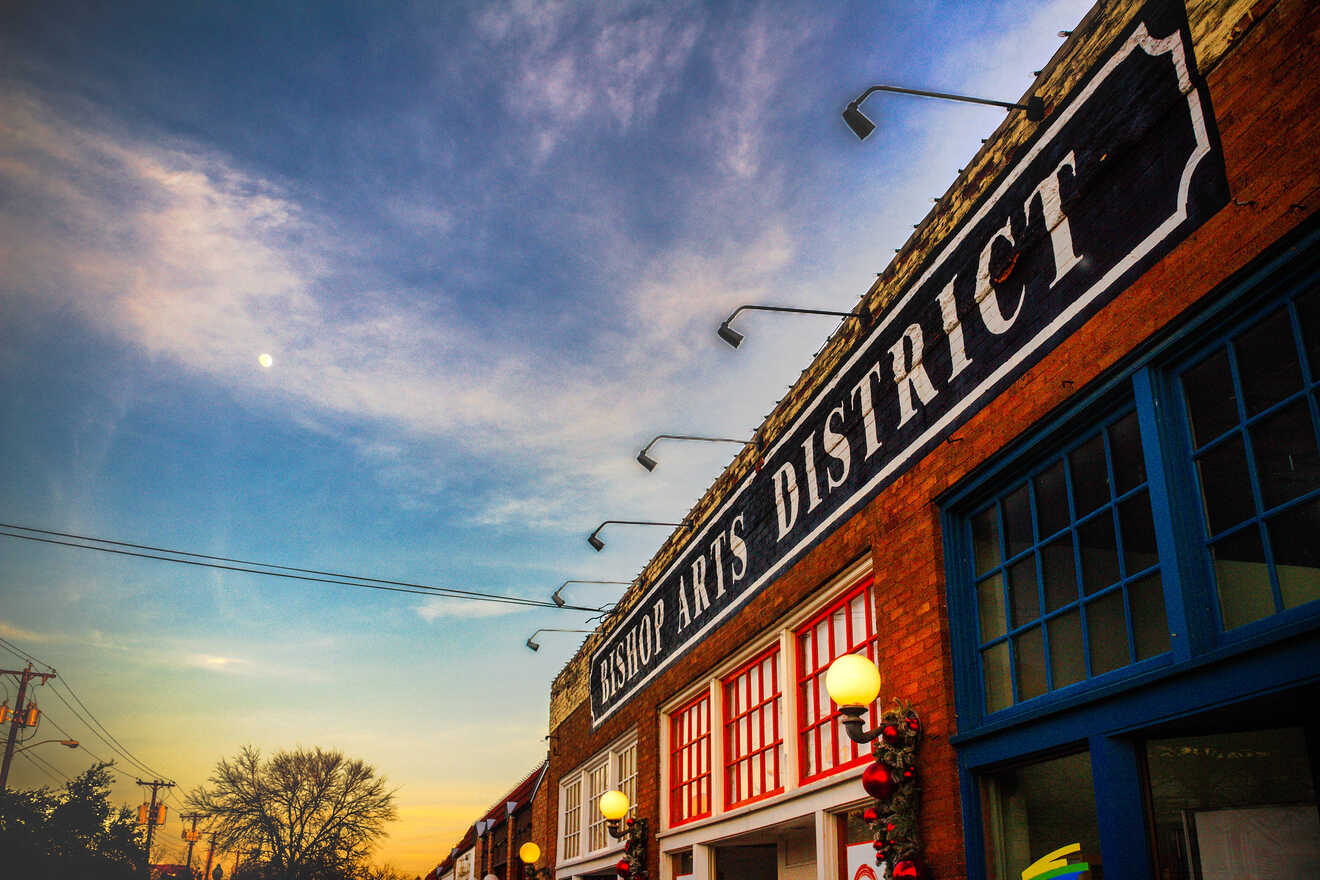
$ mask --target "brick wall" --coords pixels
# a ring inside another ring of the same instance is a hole
[[[1320,74],[1320,7],[1307,0],[1208,3],[1191,3],[1199,64],[1207,80],[1222,142],[1232,202],[991,403],[842,526],[684,658],[666,670],[593,734],[590,728],[586,662],[598,639],[593,636],[561,675],[552,694],[553,749],[539,814],[551,864],[555,862],[559,778],[629,729],[638,729],[638,807],[656,825],[660,810],[659,706],[727,658],[727,646],[744,644],[797,605],[853,560],[869,555],[874,568],[884,695],[909,700],[923,717],[928,735],[920,756],[923,791],[921,824],[927,859],[936,877],[947,880],[966,877],[956,759],[948,738],[956,731],[939,512],[932,500],[967,475],[1200,302],[1288,232],[1314,215],[1320,196]],[[1014,114],[978,155],[892,267],[867,294],[868,303],[886,303],[911,280],[913,270],[993,180],[1025,136]],[[1089,67],[1089,59],[1132,16],[1137,2],[1099,4],[1074,35],[1070,55],[1054,59],[1042,75],[1042,92],[1063,95]],[[795,414],[859,337],[852,324],[845,326],[763,426],[762,435],[771,439]],[[751,465],[751,454],[742,455],[693,509],[701,513],[712,509]],[[665,545],[628,596],[631,602],[680,548],[681,535]],[[652,866],[659,851],[652,841]]]

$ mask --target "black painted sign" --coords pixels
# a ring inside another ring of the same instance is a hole
[[[767,453],[764,466],[744,480],[688,542],[681,554],[591,656],[592,724],[599,724],[671,662],[704,637],[851,514],[959,426],[1227,202],[1228,190],[1207,94],[1196,73],[1182,3],[1148,4],[1086,79],[1043,124],[1043,129],[952,235],[938,247],[917,280],[889,306],[873,328]]]

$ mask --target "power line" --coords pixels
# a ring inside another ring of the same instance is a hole
[[[600,608],[571,605],[561,606],[549,601],[409,582],[273,564],[169,549],[4,523],[0,523],[0,528],[21,530],[35,533],[30,535],[0,530],[1,536],[138,558],[144,558],[214,569],[375,590],[491,602],[549,609],[600,612]],[[74,539],[65,541],[38,535],[51,535]],[[121,550],[114,547],[129,547],[133,550]],[[95,546],[107,543],[114,546]],[[73,541],[96,542],[91,544]]]
[[[110,733],[72,689],[64,678],[54,678],[78,704],[86,714],[86,718],[68,702],[55,685],[51,685],[51,693],[62,702],[83,725],[117,755],[144,772],[160,777],[165,776],[138,759]],[[0,640],[33,663],[44,666],[54,672],[54,667],[28,653],[7,640]],[[59,728],[67,737],[72,738],[63,728]]]
[[[129,766],[137,768],[140,772],[148,772],[158,775],[130,753],[121,745],[116,745],[117,741],[111,742],[113,737],[108,738],[108,730],[104,735],[90,722],[80,714],[56,688],[52,687],[52,692],[87,729],[104,743],[113,753],[127,761]],[[71,690],[69,695],[76,697]]]
[[[101,731],[122,750],[123,754],[130,759],[133,763],[158,777],[165,778],[165,774],[160,773],[132,755],[123,744],[118,741],[81,700],[64,679],[57,680],[87,714]],[[58,696],[58,689],[53,686],[52,691]]]
[[[0,637],[0,645],[7,647],[13,653],[23,659],[44,667],[54,672],[54,668],[42,662],[16,645]]]
[[[70,777],[38,756],[34,755],[29,755],[23,752],[17,753],[42,771],[53,780],[58,783],[59,781],[55,774],[61,776],[66,780],[71,781]]]

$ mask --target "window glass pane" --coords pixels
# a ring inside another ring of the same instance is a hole
[[[1320,463],[1309,408],[1305,399],[1299,399],[1265,418],[1250,429],[1258,479],[1260,483],[1263,504],[1266,510],[1320,487]]]
[[[1320,498],[1295,507],[1271,519],[1268,525],[1271,546],[1285,610],[1320,599]]]
[[[983,572],[996,565],[1000,560],[998,514],[996,506],[992,505],[972,518],[973,544],[976,572]]]
[[[1008,642],[1001,642],[981,652],[986,704],[986,712],[991,713],[1009,707],[1013,703],[1009,662],[1010,657]]]
[[[1294,727],[1153,740],[1146,747],[1151,813],[1159,877],[1174,880],[1247,877],[1286,880],[1316,876],[1316,854],[1320,852],[1320,822],[1307,743],[1302,727]]]
[[[1258,530],[1254,525],[1212,545],[1211,551],[1224,628],[1231,629],[1262,618],[1275,612],[1270,581]]]
[[[1015,668],[1018,682],[1019,700],[1027,700],[1046,693],[1046,682],[1042,628],[1037,626],[1014,638]]]
[[[1035,495],[1039,532],[1042,539],[1050,536],[1068,524],[1070,520],[1063,461],[1060,460],[1035,478]]]
[[[1087,628],[1090,651],[1092,674],[1099,675],[1127,664],[1129,659],[1122,590],[1117,590],[1086,605]]]
[[[1075,563],[1072,534],[1064,535],[1042,548],[1041,555],[1043,573],[1046,610],[1052,611],[1076,600],[1078,596],[1075,572]]]
[[[1234,347],[1248,415],[1255,414],[1302,388],[1300,369],[1289,316],[1286,309],[1281,309],[1235,339]]]
[[[1160,575],[1156,573],[1133,583],[1129,588],[1129,598],[1137,660],[1143,660],[1170,650],[1170,640]]]
[[[1044,855],[1074,843],[1080,843],[1081,852],[1067,858],[1088,863],[1093,870],[1075,876],[1083,880],[1098,880],[1104,875],[1098,838],[1096,809],[1089,754],[1085,752],[984,775],[980,780],[988,880],[1019,880],[1025,870]]]
[[[1082,680],[1086,677],[1084,648],[1082,634],[1080,610],[1073,610],[1047,622],[1050,640],[1050,658],[1053,686],[1057,689]]]
[[[1123,545],[1125,573],[1130,576],[1146,569],[1158,563],[1153,517],[1148,493],[1144,491],[1119,504],[1119,514]]]
[[[1075,514],[1080,518],[1110,500],[1108,469],[1104,452],[1104,441],[1102,435],[1097,435],[1069,454],[1069,469],[1072,482]]]
[[[1111,511],[1106,511],[1077,528],[1082,560],[1082,580],[1085,592],[1090,595],[1119,580],[1118,556]]]
[[[1110,446],[1113,466],[1118,492],[1123,493],[1146,481],[1145,462],[1140,440],[1137,416],[1134,411],[1117,422],[1109,428]]]
[[[1006,497],[1002,502],[1007,551],[1010,558],[1020,553],[1032,545],[1033,536],[1027,486],[1024,484],[1021,488]]]
[[[1189,370],[1182,376],[1182,386],[1187,403],[1196,447],[1203,446],[1238,423],[1237,400],[1229,368],[1226,350],[1222,350]]]
[[[980,642],[985,642],[1001,636],[1006,632],[1006,619],[1003,589],[1002,575],[997,574],[980,582],[977,589],[980,624]]]
[[[1036,563],[1034,555],[1030,555],[1009,568],[1009,592],[1013,613],[1013,626],[1017,627],[1036,619],[1040,616],[1040,609],[1036,578]]]
[[[1241,522],[1255,514],[1242,439],[1240,435],[1199,456],[1197,467],[1202,490],[1203,502],[1211,534],[1217,534]]]
[[[1297,297],[1295,302],[1301,325],[1304,344],[1308,359],[1312,382],[1320,378],[1320,287]]]

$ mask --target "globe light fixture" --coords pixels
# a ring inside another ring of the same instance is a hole
[[[886,85],[873,85],[847,105],[842,114],[844,121],[859,139],[864,139],[875,129],[875,124],[860,111],[860,104],[874,92],[879,91],[1002,107],[1011,110],[1024,110],[1029,121],[1038,122],[1044,119],[1045,113],[1043,100],[1039,96],[1032,95],[1025,104],[1021,104],[954,94],[905,88]]]
[[[541,853],[540,847],[534,842],[528,841],[521,845],[518,851],[518,856],[524,866],[523,877],[527,880],[549,880],[549,870],[536,867],[535,863],[539,860]]]
[[[859,654],[845,654],[832,662],[826,673],[826,688],[832,700],[840,706],[841,721],[850,738],[857,743],[871,742],[880,735],[880,728],[865,733],[863,717],[881,689],[881,675],[871,659]]]
[[[607,820],[613,822],[621,820],[627,813],[630,806],[630,801],[626,794],[618,790],[611,790],[604,793],[598,801],[598,807],[603,817]]]

